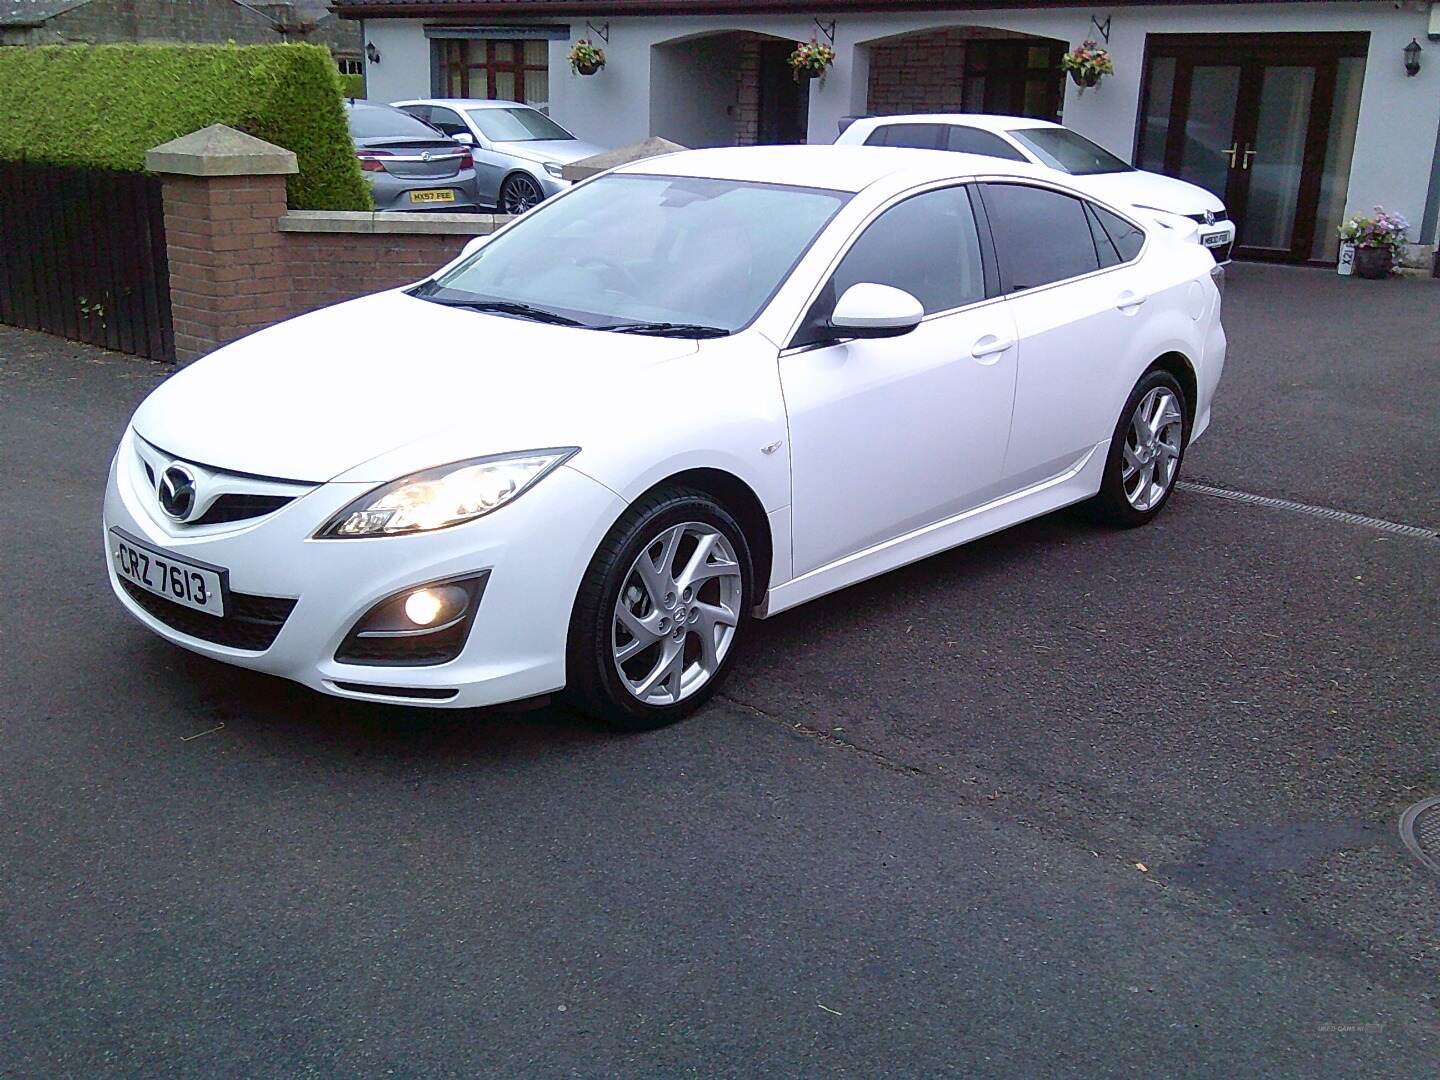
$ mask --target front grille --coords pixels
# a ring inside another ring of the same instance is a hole
[[[1223,263],[1231,258],[1231,244],[1228,243],[1222,246],[1209,249],[1217,263]]]
[[[197,525],[210,525],[244,520],[269,514],[293,501],[293,496],[262,495],[258,494],[226,494],[217,497],[204,514],[188,524]]]
[[[1200,213],[1183,215],[1200,224],[1220,224],[1229,221],[1227,211],[1222,210],[1213,213],[1213,222],[1207,222],[1205,213]]]
[[[150,615],[177,632],[211,643],[249,651],[262,652],[271,646],[297,602],[295,599],[267,597],[231,592],[228,597],[230,611],[224,618],[191,609],[145,590],[131,582],[122,579],[121,584],[128,596]]]

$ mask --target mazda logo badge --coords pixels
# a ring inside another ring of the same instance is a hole
[[[432,155],[430,151],[425,151],[420,154],[422,162],[430,162],[432,158]]]
[[[1204,213],[1205,224],[1210,225],[1214,224],[1215,220],[1215,216],[1214,212],[1210,210],[1206,210]]]
[[[195,507],[196,487],[194,475],[182,465],[172,464],[163,471],[157,485],[157,496],[162,509],[168,516],[177,521],[184,521]]]

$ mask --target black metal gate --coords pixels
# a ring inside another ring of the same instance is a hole
[[[173,360],[173,333],[160,179],[146,174],[0,160],[0,322],[159,360]]]

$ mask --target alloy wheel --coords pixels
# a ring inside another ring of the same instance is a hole
[[[1131,418],[1124,445],[1121,481],[1127,501],[1137,511],[1148,511],[1162,501],[1174,481],[1182,449],[1183,415],[1177,396],[1165,386],[1157,386],[1142,397]]]
[[[641,550],[623,580],[614,607],[611,632],[612,659],[622,682],[631,695],[646,705],[673,705],[699,690],[716,675],[734,640],[744,590],[740,564],[728,539],[712,525],[691,521],[663,530]]]
[[[515,176],[506,181],[502,195],[502,208],[507,214],[516,215],[524,214],[543,200],[543,194],[533,180],[523,176]]]

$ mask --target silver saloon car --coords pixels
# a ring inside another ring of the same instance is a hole
[[[476,167],[479,201],[509,214],[522,214],[544,199],[570,187],[560,174],[563,165],[604,152],[606,148],[582,141],[534,107],[513,101],[451,98],[410,100],[393,103],[396,107],[472,148]]]
[[[377,211],[475,211],[476,177],[471,150],[419,120],[387,105],[352,101],[346,105],[347,120],[363,174],[369,182]]]

